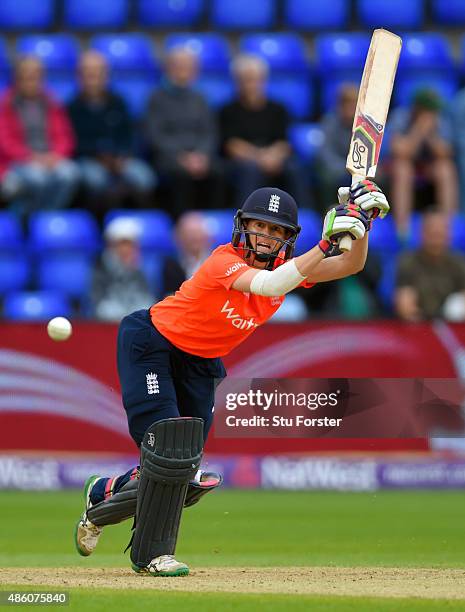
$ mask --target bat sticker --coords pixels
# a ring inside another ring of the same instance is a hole
[[[365,176],[373,176],[378,159],[384,130],[384,126],[378,122],[374,121],[372,117],[362,114],[357,118],[356,127],[353,133],[351,158],[356,170],[364,170]]]
[[[364,167],[362,160],[366,151],[365,145],[361,144],[354,140],[354,145],[352,153],[352,160],[354,164],[354,169],[363,169]]]

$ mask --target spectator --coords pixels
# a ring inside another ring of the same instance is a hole
[[[145,135],[154,157],[154,162],[168,188],[170,197],[169,211],[176,217],[191,208],[196,207],[196,196],[203,187],[202,206],[221,207],[223,202],[221,167],[216,155],[217,143],[217,131],[215,119],[204,98],[192,88],[192,83],[196,80],[198,69],[198,57],[185,47],[176,47],[169,51],[166,60],[166,75],[162,86],[154,93],[149,101],[145,123]]]
[[[343,84],[339,91],[336,110],[327,114],[323,119],[321,125],[324,136],[324,144],[320,149],[317,156],[318,177],[321,188],[321,201],[322,211],[334,200],[336,192],[338,186],[346,184],[350,181],[346,168],[346,160],[352,132],[352,128],[358,95],[358,86],[350,84]]]
[[[79,178],[79,171],[75,163],[69,159],[74,149],[74,138],[71,126],[65,111],[61,106],[45,93],[43,86],[43,68],[40,60],[32,56],[23,56],[16,65],[14,86],[0,99],[0,176],[2,176],[2,196],[12,203],[12,209],[23,215],[33,210],[63,208],[69,205],[77,187]]]
[[[154,301],[154,297],[151,293],[141,267],[138,241],[141,229],[138,223],[131,218],[119,217],[110,222],[105,230],[104,235],[107,244],[99,264],[94,272],[91,294],[91,300],[94,314],[97,319],[107,321],[118,321],[127,314],[135,309],[148,308]]]
[[[192,276],[211,252],[211,242],[205,219],[201,213],[197,212],[189,212],[182,215],[179,219],[176,226],[175,235],[176,242],[178,249],[178,257],[166,257],[163,268],[163,278],[164,294],[167,295],[171,294],[178,290],[180,286],[184,281]]]
[[[393,112],[389,120],[389,128],[392,135],[391,145],[392,169],[392,209],[400,237],[407,236],[409,229],[410,216],[413,208],[415,181],[425,181],[433,184],[435,189],[435,197],[441,210],[449,214],[457,209],[458,190],[456,170],[453,159],[452,136],[450,124],[441,112],[441,102],[435,91],[419,90],[414,97],[412,109],[400,108]]]
[[[422,230],[421,246],[416,251],[402,255],[399,262],[395,295],[395,311],[402,320],[415,322],[442,316],[442,311],[447,299],[459,293],[463,301],[465,297],[465,259],[462,255],[451,252],[449,245],[449,219],[444,213],[435,211],[424,215]]]
[[[150,193],[154,189],[156,182],[155,174],[148,164],[133,156],[134,139],[132,122],[125,102],[121,97],[110,90],[108,86],[108,67],[105,57],[96,51],[87,51],[82,55],[79,68],[81,90],[68,107],[71,120],[75,131],[77,143],[76,156],[79,160],[84,185],[101,203],[101,198],[105,193],[112,194],[111,203],[115,204],[114,199],[125,195],[125,187],[130,189],[129,193],[139,206],[148,206]]]
[[[289,122],[286,110],[281,104],[268,100],[266,93],[266,85],[268,73],[268,67],[264,60],[257,56],[246,54],[237,57],[233,63],[233,73],[237,82],[238,98],[223,108],[220,113],[220,123],[223,152],[229,160],[235,186],[238,206],[242,204],[250,193],[260,187],[271,184],[281,187],[293,194],[300,206],[306,206],[308,202],[308,193],[304,186],[301,171],[292,153],[287,137]]]

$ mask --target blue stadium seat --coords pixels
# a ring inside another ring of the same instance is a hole
[[[98,228],[95,218],[87,210],[74,209],[65,211],[43,211],[32,213],[29,222],[30,245],[34,251],[40,253],[53,250],[72,251],[70,250],[92,253],[96,251],[100,245]]]
[[[84,30],[108,28],[122,28],[127,24],[129,5],[128,0],[96,0],[65,0],[64,5],[64,21],[67,27],[76,30]]]
[[[335,71],[356,70],[360,70],[360,66],[363,68],[370,42],[370,36],[365,33],[337,33],[317,36],[315,40],[315,44],[317,65],[321,73],[332,73]]]
[[[197,34],[181,33],[175,33],[168,36],[165,41],[165,49],[167,50],[180,46],[185,46],[198,56],[202,73],[207,72],[222,72],[228,75],[231,56],[229,45],[227,41],[223,36],[213,33],[201,33]]]
[[[144,27],[150,26],[155,27],[171,27],[184,26],[188,27],[197,24],[204,11],[205,5],[205,0],[155,0],[138,0],[138,20],[140,25]]]
[[[378,283],[377,288],[377,293],[382,303],[388,311],[393,311],[393,305],[394,293],[396,285],[396,280],[398,261],[398,257],[392,256],[391,257],[387,257],[383,260],[381,268],[381,278]]]
[[[236,210],[234,209],[219,209],[217,210],[205,210],[201,212],[205,219],[208,231],[211,237],[211,243],[213,248],[221,244],[227,243],[231,241],[233,226],[233,221]]]
[[[296,246],[296,254],[302,254],[316,245],[321,238],[322,224],[322,219],[319,214],[312,210],[306,209],[299,209],[299,223],[302,229],[297,239]]]
[[[17,250],[10,251],[3,248],[3,244],[0,248],[0,294],[23,289],[26,287],[30,280],[30,263],[28,258],[24,253]]]
[[[370,250],[388,254],[390,256],[396,253],[400,250],[401,246],[398,239],[395,223],[392,214],[383,219],[380,223],[376,222],[376,226],[373,231],[370,231]]]
[[[98,35],[92,38],[91,43],[91,48],[99,51],[106,57],[112,69],[112,73],[130,72],[144,74],[151,74],[159,72],[159,64],[157,60],[151,38],[145,34],[135,33],[125,33],[118,35],[106,34]]]
[[[77,40],[74,36],[65,34],[39,34],[23,36],[18,39],[16,45],[16,51],[21,54],[33,54],[40,58],[48,72],[53,71],[68,71],[74,73],[76,69],[79,55],[79,44]]]
[[[150,251],[142,251],[142,269],[147,280],[149,287],[153,294],[157,299],[161,299],[164,295],[163,274],[163,269],[162,265],[164,260],[163,255],[161,255],[157,252],[148,250]]]
[[[326,112],[334,107],[337,101],[339,89],[344,83],[354,83],[359,85],[370,41],[370,35],[363,33],[337,33],[318,36],[315,41],[316,49],[316,65],[321,85],[321,103],[322,111]]]
[[[122,76],[114,75],[111,81],[112,88],[123,97],[128,107],[129,112],[135,117],[142,115],[146,108],[150,96],[159,81],[154,75],[150,77],[127,75]]]
[[[324,143],[324,135],[318,124],[310,123],[297,123],[290,126],[289,132],[288,134],[290,142],[295,152],[301,160],[307,164],[312,161],[319,150]]]
[[[424,0],[357,0],[357,12],[358,18],[361,24],[366,27],[373,28],[381,27],[388,28],[409,28],[416,29],[421,27],[424,20]]]
[[[0,213],[0,250],[9,249],[7,250],[20,249],[23,245],[23,232],[18,217],[9,211],[2,210]]]
[[[109,212],[105,217],[104,227],[113,219],[119,217],[129,217],[137,220],[141,224],[142,232],[140,239],[140,246],[143,251],[155,251],[160,253],[169,254],[175,252],[175,247],[172,236],[173,226],[171,218],[166,212],[159,210],[136,210],[116,209]]]
[[[78,84],[76,78],[70,75],[57,76],[57,75],[48,74],[46,77],[46,90],[51,93],[53,97],[62,103],[65,104],[75,96],[78,90]]]
[[[210,19],[213,27],[226,30],[265,29],[269,29],[274,26],[276,18],[276,4],[275,0],[212,0]]]
[[[302,76],[282,75],[270,75],[267,89],[269,98],[284,105],[291,117],[297,120],[302,120],[313,114],[314,103],[313,94],[313,89],[309,77]]]
[[[231,77],[219,74],[208,74],[201,75],[195,84],[195,89],[201,93],[206,99],[209,105],[215,108],[219,108],[229,102],[233,98],[235,89]]]
[[[76,298],[85,297],[89,292],[92,274],[93,263],[91,258],[84,254],[75,254],[49,253],[40,257],[38,264],[37,275],[38,285],[39,289],[44,290],[60,291],[71,297]]]
[[[431,73],[421,71],[417,74],[413,74],[410,76],[403,76],[401,73],[396,80],[394,92],[394,99],[396,104],[404,106],[409,105],[416,91],[420,89],[433,89],[438,93],[445,103],[454,96],[459,87],[458,80],[455,76],[448,76],[447,72],[440,71]]]
[[[294,30],[320,31],[324,29],[337,29],[346,27],[349,15],[349,0],[326,0],[315,5],[315,0],[286,0],[284,11],[285,24]]]
[[[465,25],[465,3],[461,0],[432,0],[432,10],[434,22],[450,26]]]
[[[299,35],[291,33],[270,33],[268,34],[256,34],[246,35],[241,38],[240,45],[240,50],[243,52],[257,54],[264,58],[267,62],[271,71],[302,72],[307,72],[309,67],[306,55],[306,51],[304,41]]]
[[[407,70],[453,70],[454,64],[449,43],[446,37],[438,33],[419,33],[417,34],[405,34],[403,37],[403,43],[402,50],[399,62],[399,69],[401,73]]]
[[[2,0],[0,3],[0,30],[20,30],[43,29],[49,28],[54,22],[55,0]]]
[[[443,35],[436,33],[419,33],[417,34],[406,34],[403,38],[403,45],[395,87],[395,101],[399,104],[408,104],[415,90],[426,87],[434,88],[446,100],[451,99],[458,87],[458,77],[448,40]]]
[[[55,316],[64,316],[69,317],[71,313],[70,303],[67,297],[63,294],[59,292],[41,291],[17,292],[9,293],[5,298],[3,308],[3,312],[6,319],[21,321],[46,321]]]

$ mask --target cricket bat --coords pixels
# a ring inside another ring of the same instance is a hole
[[[346,163],[346,168],[352,176],[352,184],[369,177],[375,177],[393,86],[402,44],[402,38],[384,29],[376,29],[373,33],[365,64],[359,92],[353,125],[350,145]],[[340,251],[350,251],[352,244],[351,236],[346,235],[341,238],[339,245]]]

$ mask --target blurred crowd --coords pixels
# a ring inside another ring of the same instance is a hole
[[[338,187],[349,183],[345,163],[358,92],[356,84],[346,83],[340,88],[336,107],[321,119],[322,143],[311,169],[295,154],[289,141],[290,119],[284,106],[267,98],[268,65],[261,57],[243,53],[233,59],[232,70],[236,85],[236,98],[215,112],[194,86],[198,71],[197,57],[188,47],[173,47],[166,53],[162,83],[151,95],[144,115],[135,122],[123,98],[110,89],[106,57],[94,50],[82,53],[79,65],[79,92],[65,107],[46,93],[44,69],[38,57],[25,55],[17,59],[13,86],[0,98],[0,148],[1,202],[26,222],[30,212],[78,206],[90,210],[100,222],[111,208],[164,209],[176,222],[177,258],[163,258],[163,293],[154,296],[142,271],[138,247],[139,227],[130,219],[116,219],[104,228],[105,248],[95,270],[91,290],[92,316],[104,320],[118,320],[127,312],[173,292],[204,260],[211,247],[202,214],[205,209],[238,208],[252,190],[270,184],[291,191],[302,209],[312,209],[322,215],[335,201]],[[420,321],[442,316],[455,320],[465,319],[465,257],[455,251],[450,238],[456,213],[465,213],[465,89],[446,105],[433,90],[421,89],[414,94],[410,107],[400,107],[391,111],[382,160],[376,179],[390,198],[397,240],[404,245],[410,244],[414,211],[424,214],[420,240],[415,249],[400,254],[389,308],[376,291],[385,261],[379,256],[371,255],[363,272],[356,277],[295,293],[278,315],[285,320],[304,320],[309,317],[343,317],[357,319],[394,314],[407,321]]]

